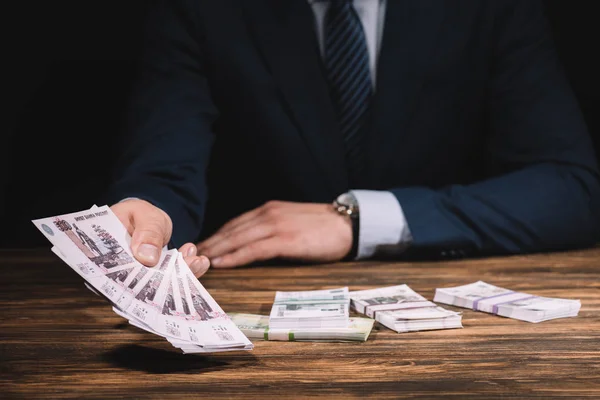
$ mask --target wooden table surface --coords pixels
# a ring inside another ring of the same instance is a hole
[[[357,290],[405,283],[431,300],[436,287],[448,287],[482,280],[496,285],[539,295],[581,299],[582,308],[578,317],[534,324],[452,307],[463,312],[463,329],[398,334],[376,323],[368,341],[363,343],[313,343],[256,341],[254,351],[203,355],[183,355],[162,339],[130,326],[114,313],[105,301],[86,290],[77,274],[46,249],[25,251],[0,251],[0,398],[197,398],[234,397],[253,398],[326,396],[330,397],[447,398],[600,398],[600,249],[564,253],[433,263],[399,263],[367,262],[304,267],[257,267],[232,270],[210,270],[201,281],[225,311],[269,314],[275,290],[307,290],[345,286]]]

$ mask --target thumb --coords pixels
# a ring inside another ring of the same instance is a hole
[[[134,230],[132,236],[131,248],[136,259],[143,264],[151,267],[156,265],[159,260],[162,248],[169,240],[171,233],[171,228],[169,222],[161,215],[153,215],[154,213],[134,217]]]

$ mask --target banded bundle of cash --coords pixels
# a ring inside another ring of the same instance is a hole
[[[395,286],[350,292],[351,305],[357,312],[373,318],[385,326],[400,333],[414,331],[445,329],[462,328],[462,317],[460,313],[448,310],[438,306],[412,290],[406,284]]]
[[[156,268],[148,268],[137,261],[130,251],[131,238],[126,229],[107,205],[80,212],[35,220],[34,224],[54,246],[53,251],[68,265],[84,279],[88,288],[107,299],[117,314],[129,320],[131,324],[167,339],[175,346],[187,353],[197,353],[252,349],[252,344],[236,326],[195,277],[177,250],[163,250]]]
[[[466,285],[448,288],[437,288],[434,301],[442,303],[498,315],[506,317],[535,323],[553,319],[577,316],[581,306],[580,300],[576,300],[542,297],[520,292],[516,292],[489,284],[481,281]]]
[[[235,313],[230,313],[229,315],[237,326],[248,338],[255,339],[262,339],[272,341],[304,341],[327,342],[366,341],[370,333],[374,323],[374,319],[356,317],[350,318],[348,327],[321,328],[316,328],[306,329],[302,328],[284,329],[271,329],[269,326],[269,316],[251,314]]]
[[[347,327],[349,323],[349,305],[350,301],[347,287],[334,289],[309,291],[285,292],[277,291],[269,320],[270,329],[313,328]]]

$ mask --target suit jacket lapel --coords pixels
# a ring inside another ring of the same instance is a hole
[[[321,63],[321,58],[314,28],[314,15],[307,0],[248,0],[243,2],[251,32],[264,59],[282,93],[291,117],[295,122],[316,162],[321,168],[331,187],[333,196],[347,190],[348,180],[341,138],[335,117]]]
[[[398,152],[408,135],[410,118],[416,107],[427,69],[431,62],[439,28],[442,24],[444,13],[443,3],[438,0],[389,0],[387,3],[384,30],[378,63],[377,84],[373,107],[373,123],[367,151],[369,163],[370,187],[378,189],[386,165]]]

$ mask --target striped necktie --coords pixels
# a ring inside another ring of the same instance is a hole
[[[330,5],[325,17],[324,32],[325,66],[332,99],[343,140],[350,179],[356,179],[364,168],[364,150],[362,149],[363,127],[366,121],[373,91],[369,66],[369,55],[363,27],[351,0],[330,0]]]

